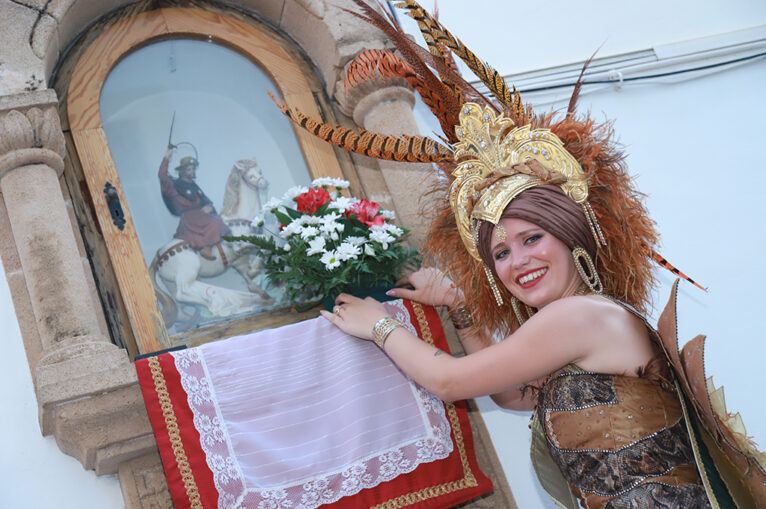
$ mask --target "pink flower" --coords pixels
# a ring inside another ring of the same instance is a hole
[[[360,201],[351,205],[345,212],[346,217],[350,218],[354,214],[358,220],[370,227],[374,225],[383,225],[385,222],[385,218],[377,213],[380,211],[380,205],[374,202],[371,202],[366,199]]]

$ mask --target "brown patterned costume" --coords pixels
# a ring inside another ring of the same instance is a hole
[[[676,392],[671,384],[672,376],[665,356],[661,354],[644,369],[640,377],[602,374],[587,372],[574,365],[569,365],[546,381],[539,392],[533,432],[538,440],[546,442],[549,454],[583,507],[612,509],[655,508],[709,508],[710,504],[698,472],[684,417]],[[656,332],[650,329],[651,335],[657,339]],[[636,314],[635,310],[622,304]]]
[[[572,488],[574,494],[585,501],[588,508],[697,508],[710,507],[700,479],[679,402],[673,389],[651,374],[640,377],[605,375],[586,372],[571,366],[547,382],[540,391],[536,418],[541,421],[551,455]]]

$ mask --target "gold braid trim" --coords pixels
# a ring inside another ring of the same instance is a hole
[[[161,408],[166,427],[178,468],[182,478],[191,507],[195,509],[204,509],[194,477],[184,449],[178,426],[167,387],[161,368],[159,361],[156,356],[149,358],[148,362]]]
[[[463,478],[459,480],[428,487],[414,492],[408,493],[374,506],[370,509],[399,509],[416,503],[464,489],[479,486],[469,464],[464,439],[460,427],[457,412],[453,403],[445,403],[447,414],[455,439],[463,471]],[[424,340],[427,344],[433,344],[433,337],[422,305],[416,302],[411,302]]]

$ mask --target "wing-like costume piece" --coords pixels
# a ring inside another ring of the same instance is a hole
[[[698,462],[705,465],[703,480],[709,493],[722,502],[721,507],[726,507],[727,497],[715,475],[719,474],[730,496],[738,508],[766,508],[766,454],[757,450],[749,440],[738,414],[729,416],[723,397],[723,387],[715,389],[711,378],[705,377],[704,348],[705,336],[699,335],[690,341],[679,351],[677,333],[677,319],[676,308],[678,280],[673,285],[670,299],[658,321],[658,328],[665,352],[676,374],[678,387],[686,401],[687,421],[694,429],[690,431]]]

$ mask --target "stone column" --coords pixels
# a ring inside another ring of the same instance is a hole
[[[419,130],[413,112],[415,97],[413,89],[402,78],[385,81],[377,80],[352,89],[348,94],[343,93],[341,83],[336,88],[336,95],[344,112],[352,116],[356,124],[367,130],[389,135],[418,134]],[[379,160],[379,165],[397,212],[398,219],[402,225],[411,230],[411,243],[419,246],[427,231],[430,219],[421,213],[429,208],[424,201],[424,195],[434,184],[435,175],[433,166],[429,164],[399,163],[392,161]]]
[[[42,354],[36,366],[32,366],[40,411],[41,426],[44,436],[55,432],[53,407],[135,384],[136,376],[125,352],[114,345],[100,331],[97,315],[102,311],[95,306],[91,296],[59,180],[64,168],[65,143],[58,116],[58,102],[52,90],[0,97],[0,187],[37,327]],[[67,438],[57,436],[60,446],[65,448],[61,441]]]

